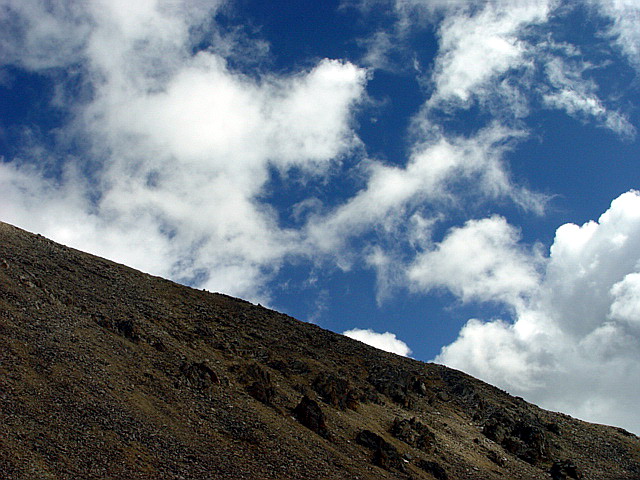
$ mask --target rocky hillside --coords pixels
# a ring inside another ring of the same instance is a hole
[[[561,414],[548,412],[455,370],[389,354],[290,317],[238,299],[191,289],[63,246],[6,224],[0,224],[0,479],[363,479],[640,479],[640,439],[622,429],[586,423]]]

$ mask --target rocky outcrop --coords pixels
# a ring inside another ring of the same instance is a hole
[[[390,433],[395,437],[411,446],[428,453],[434,450],[436,441],[435,436],[429,428],[414,417],[410,419],[404,419],[396,418],[391,426]]]
[[[220,382],[219,378],[216,372],[209,366],[208,362],[204,361],[202,362],[183,362],[179,369],[184,379],[189,386],[200,391],[206,391],[219,384]]]
[[[351,387],[349,381],[343,377],[338,376],[327,372],[323,372],[318,375],[313,383],[312,387],[321,397],[326,403],[345,411],[348,408],[352,410],[357,410],[360,396],[356,390]]]
[[[513,418],[503,412],[499,411],[494,413],[485,421],[482,431],[486,437],[501,445],[506,451],[534,465],[548,458],[548,443],[547,435],[544,428],[537,419],[524,417],[518,418]]]
[[[378,392],[385,395],[395,402],[402,406],[413,409],[417,396],[427,396],[428,390],[425,380],[415,374],[399,368],[375,366],[370,370],[368,381]]]
[[[549,470],[552,480],[580,479],[583,478],[577,466],[572,462],[568,460],[564,460],[562,461],[555,461]]]
[[[395,469],[404,472],[406,471],[406,462],[401,456],[396,448],[377,434],[369,430],[363,430],[357,435],[356,440],[357,443],[373,451],[372,463],[380,467],[389,470]]]
[[[276,389],[272,383],[271,376],[266,368],[257,363],[250,363],[249,365],[245,366],[240,377],[241,381],[246,385],[246,390],[252,397],[266,405],[271,405],[276,395]]]

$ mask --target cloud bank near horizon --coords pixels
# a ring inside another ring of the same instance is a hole
[[[390,332],[379,333],[374,331],[371,329],[356,329],[358,328],[345,331],[342,334],[348,337],[387,352],[394,353],[401,356],[409,356],[412,352],[408,345],[404,342],[396,337],[396,335]]]
[[[612,202],[611,207],[597,220],[580,225],[566,224],[558,228],[549,256],[544,263],[542,275],[528,278],[527,297],[525,301],[513,295],[501,296],[514,311],[514,321],[499,319],[488,321],[472,319],[463,327],[457,340],[444,348],[435,360],[501,386],[514,394],[522,395],[544,407],[568,411],[581,418],[597,418],[599,422],[625,425],[634,431],[640,431],[634,399],[640,395],[640,385],[634,379],[640,378],[640,254],[640,191],[624,193]],[[504,268],[503,251],[517,248],[517,238],[506,239],[507,245],[486,245],[482,255],[490,259],[482,264],[499,279]],[[451,289],[453,285],[461,285],[459,294],[482,287],[486,282],[485,278],[462,275],[453,264],[448,270],[449,276],[440,284]],[[515,261],[518,270],[533,271],[539,259],[533,256],[520,255]],[[443,262],[452,262],[451,257],[442,257]],[[466,226],[471,235],[475,227]],[[446,245],[453,241],[448,238],[442,242]]]

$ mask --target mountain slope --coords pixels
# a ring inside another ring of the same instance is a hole
[[[586,423],[564,415],[545,411],[460,372],[395,356],[259,306],[223,295],[194,290],[66,247],[0,222],[0,478],[19,479],[487,479],[524,478],[640,479],[640,439],[622,429]]]

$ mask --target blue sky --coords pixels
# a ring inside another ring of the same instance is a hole
[[[635,0],[538,1],[508,0],[356,0],[331,2],[223,0],[72,1],[0,0],[0,135],[0,219],[58,241],[192,286],[243,297],[394,352],[459,368],[547,408],[640,432],[636,400],[640,395],[640,197],[639,142],[640,4]]]

